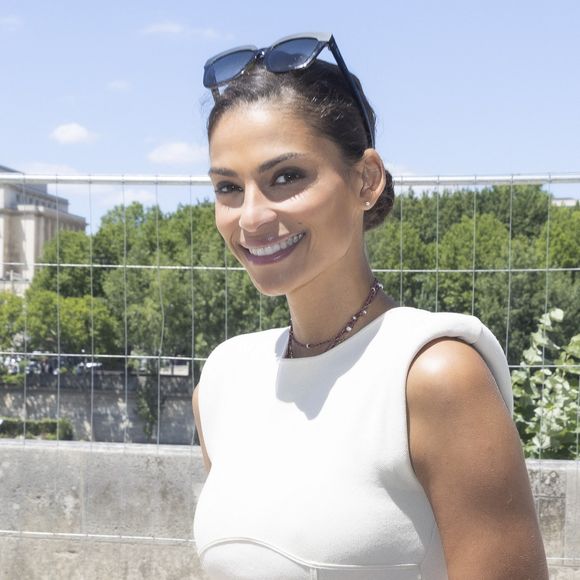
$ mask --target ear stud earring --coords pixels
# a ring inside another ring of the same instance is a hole
[[[366,208],[370,207],[371,204],[370,201],[365,201],[364,203],[365,207],[368,207]]]

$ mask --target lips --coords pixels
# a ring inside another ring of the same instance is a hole
[[[261,264],[275,262],[284,258],[290,254],[304,237],[306,233],[302,233],[296,234],[278,242],[261,246],[256,246],[248,247],[242,246],[248,259],[255,263]]]

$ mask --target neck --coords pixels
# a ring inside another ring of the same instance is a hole
[[[314,344],[333,338],[362,306],[369,293],[374,277],[368,264],[365,259],[359,266],[339,275],[326,271],[304,286],[287,295],[294,335],[299,342]],[[395,304],[385,293],[381,289],[367,309],[367,314],[359,319],[349,336],[355,333]],[[308,350],[295,343],[293,349],[295,356],[310,356],[318,354],[328,349],[328,344]]]

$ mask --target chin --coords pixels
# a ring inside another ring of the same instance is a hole
[[[259,272],[257,276],[255,271],[245,268],[255,288],[263,295],[273,297],[284,296],[301,284],[296,276],[291,276],[291,272],[287,270],[280,272]]]
[[[287,288],[279,284],[263,282],[258,282],[252,278],[252,281],[257,290],[263,295],[270,297],[276,297],[285,295],[289,292]]]

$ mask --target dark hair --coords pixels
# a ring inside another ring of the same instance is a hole
[[[224,113],[239,105],[271,100],[277,100],[290,106],[302,116],[309,124],[336,144],[342,152],[346,160],[352,163],[360,160],[365,150],[369,147],[368,138],[362,116],[352,92],[339,68],[335,65],[322,60],[316,60],[313,64],[305,69],[281,73],[272,73],[259,63],[229,83],[209,114],[207,125],[209,139],[217,123]],[[391,174],[386,170],[386,185],[381,195],[373,207],[364,214],[364,227],[365,231],[380,225],[389,213],[394,203],[394,188]],[[361,92],[371,125],[371,132],[375,132],[376,115],[364,95],[358,77],[351,75]]]

